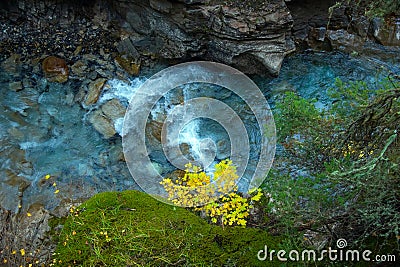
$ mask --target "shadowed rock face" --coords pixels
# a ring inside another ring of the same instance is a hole
[[[133,45],[139,52],[170,60],[195,58],[210,59],[234,66],[247,73],[278,74],[284,56],[295,49],[294,44],[286,37],[292,26],[292,17],[283,0],[263,1],[247,4],[242,1],[184,1],[153,0],[141,1],[127,0],[129,1],[114,1],[114,7],[126,23],[129,38]]]

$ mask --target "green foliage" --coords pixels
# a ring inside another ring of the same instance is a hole
[[[277,227],[281,226],[293,240],[300,240],[305,234],[313,236],[312,240],[304,239],[303,245],[320,245],[318,239],[333,242],[338,238],[346,238],[348,242],[357,248],[368,248],[376,253],[388,247],[399,250],[398,243],[400,219],[400,141],[398,136],[400,128],[400,83],[392,79],[386,79],[375,88],[370,88],[363,82],[344,83],[337,79],[335,88],[330,89],[330,96],[335,99],[330,110],[319,111],[313,107],[313,101],[303,99],[291,93],[286,95],[276,106],[277,110],[275,120],[281,135],[279,139],[285,148],[284,154],[276,160],[275,168],[264,184],[264,189],[271,193],[271,200],[268,209],[271,218],[278,221]],[[370,247],[373,239],[379,240],[379,246]]]
[[[301,165],[306,168],[312,169],[319,168],[329,159],[332,146],[332,140],[331,135],[334,127],[337,125],[335,117],[330,114],[325,114],[325,111],[320,111],[314,106],[315,100],[307,100],[299,96],[292,92],[288,92],[284,94],[282,99],[276,103],[275,113],[274,117],[276,125],[278,140],[285,148],[288,153],[293,157],[292,165]]]
[[[331,112],[337,117],[339,117],[342,119],[346,119],[351,120],[353,116],[359,112],[361,108],[365,108],[366,105],[368,105],[370,97],[373,92],[364,81],[357,81],[353,82],[345,83],[340,79],[337,78],[335,81],[335,87],[330,89],[328,93],[333,100],[332,108]]]
[[[124,192],[110,192],[98,194],[76,209],[71,210],[71,214],[67,219],[61,232],[58,237],[58,243],[55,253],[52,266],[262,266],[266,263],[258,261],[256,253],[266,245],[270,247],[279,247],[280,237],[273,237],[263,230],[251,228],[230,227],[224,229],[219,226],[211,225],[186,209],[172,206],[158,201],[144,193],[136,191],[126,191]],[[271,262],[271,266],[278,266],[277,262]]]
[[[400,15],[400,0],[358,0],[354,1],[346,0],[341,0],[331,7],[329,10],[330,18],[334,9],[345,5],[349,6],[353,6],[363,11],[365,15],[371,18],[374,17],[384,17],[390,15]]]
[[[282,142],[286,137],[290,137],[297,133],[301,132],[305,136],[314,132],[317,129],[314,127],[320,127],[314,122],[321,120],[321,113],[317,110],[313,104],[315,100],[309,101],[300,97],[293,92],[287,92],[282,100],[276,103],[275,119],[276,123],[278,136],[278,140]],[[304,130],[309,130],[309,132],[304,132]]]
[[[400,1],[398,0],[368,0],[370,1],[365,1],[367,2],[367,6],[365,10],[365,14],[370,17],[383,17],[387,15],[394,14],[400,15]]]

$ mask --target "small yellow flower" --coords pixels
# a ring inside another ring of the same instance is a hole
[[[76,235],[76,231],[74,230],[72,233],[72,235]]]
[[[25,254],[25,250],[24,249],[20,249],[21,256],[24,256]]]
[[[16,254],[16,250],[13,250],[11,254],[14,255]]]
[[[3,262],[5,264],[9,261],[6,259],[4,259]]]
[[[54,194],[58,194],[59,192],[58,188],[57,190],[54,191]]]
[[[48,173],[45,177],[46,180],[50,179],[51,177]]]
[[[27,215],[29,217],[33,216],[32,215],[32,214],[28,212]]]
[[[57,185],[55,181],[53,184],[53,187],[56,187]]]

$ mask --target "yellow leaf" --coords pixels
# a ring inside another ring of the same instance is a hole
[[[15,255],[16,254],[16,250],[13,250],[12,253],[12,255]]]
[[[57,186],[56,182],[54,182],[53,185],[55,188]]]
[[[21,249],[20,252],[23,257],[25,254],[25,250],[23,249]]]
[[[33,216],[32,215],[32,214],[28,212],[27,215],[29,217]]]
[[[45,177],[46,180],[50,179],[51,177],[48,173]]]
[[[58,188],[57,190],[54,191],[54,194],[58,194],[59,192]]]

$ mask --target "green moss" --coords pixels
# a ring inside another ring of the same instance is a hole
[[[263,230],[252,228],[228,227],[224,228],[209,224],[198,216],[185,209],[168,205],[156,200],[144,193],[136,191],[126,191],[121,193],[115,192],[100,193],[89,200],[79,207],[80,211],[77,216],[73,215],[69,216],[59,237],[59,241],[54,260],[56,266],[166,266],[170,265],[183,266],[265,266],[266,262],[262,262],[257,259],[257,252],[266,246],[278,248],[279,238],[270,236]]]

